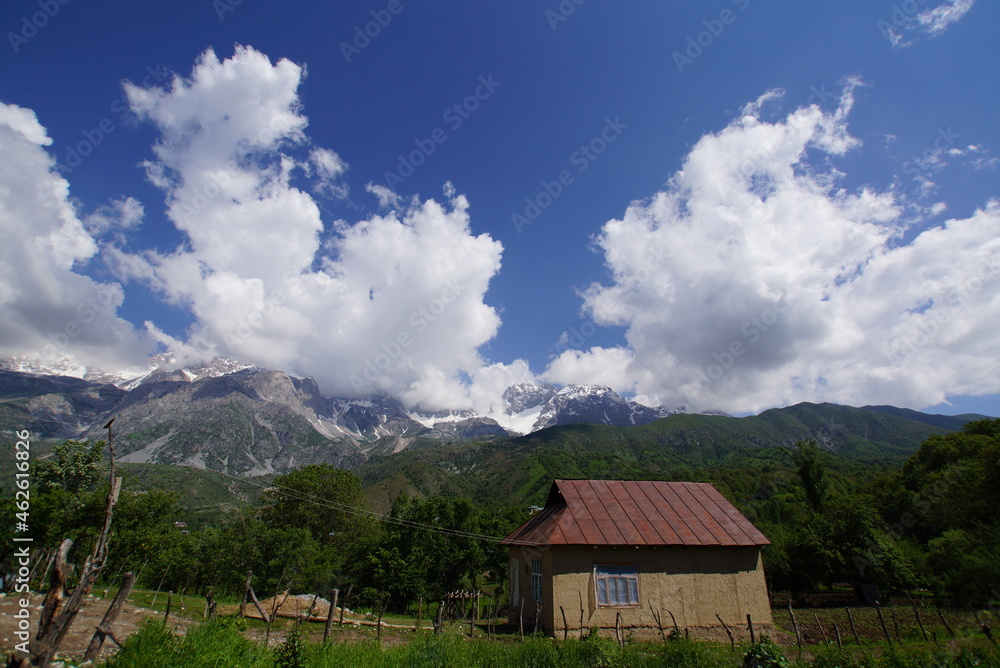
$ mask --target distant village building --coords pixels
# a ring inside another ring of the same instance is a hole
[[[539,629],[560,636],[567,627],[571,635],[583,628],[614,629],[617,624],[638,637],[661,633],[651,610],[657,611],[668,634],[676,621],[679,631],[699,638],[728,639],[719,617],[737,637],[747,637],[747,615],[751,616],[756,631],[774,634],[760,549],[770,541],[709,483],[646,481],[554,480],[544,508],[501,542],[509,547],[510,565],[511,619],[533,625],[537,611]]]

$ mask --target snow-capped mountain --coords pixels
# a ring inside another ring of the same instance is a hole
[[[521,416],[529,413],[533,408],[538,410],[530,431],[565,424],[582,422],[620,426],[631,426],[644,424],[682,411],[678,409],[668,409],[661,407],[652,407],[626,400],[608,387],[596,385],[572,385],[559,389],[549,385],[530,386],[522,384],[508,389],[504,394],[505,400],[511,393],[511,410],[519,407]],[[530,405],[532,399],[539,403]]]
[[[499,413],[491,416],[479,415],[470,410],[435,412],[408,409],[387,394],[355,399],[324,397],[314,380],[221,358],[192,368],[181,365],[170,355],[160,355],[150,360],[149,370],[128,377],[68,363],[53,366],[31,365],[22,360],[5,361],[0,369],[0,429],[28,427],[43,437],[105,439],[104,425],[113,416],[119,453],[125,462],[151,462],[193,465],[246,476],[281,471],[321,460],[352,467],[375,453],[396,452],[409,446],[417,437],[437,439],[492,439],[574,422],[588,422],[619,426],[643,424],[678,411],[650,407],[626,400],[606,386],[570,386],[560,389],[548,384],[520,384],[509,387],[503,394]]]

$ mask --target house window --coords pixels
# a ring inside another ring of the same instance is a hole
[[[637,567],[633,565],[595,565],[594,570],[597,602],[599,606],[639,606],[638,578]]]
[[[540,602],[543,600],[542,587],[542,564],[540,560],[532,560],[530,568],[531,584],[531,600]]]

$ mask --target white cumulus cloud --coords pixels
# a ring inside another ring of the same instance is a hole
[[[501,319],[483,300],[491,278],[499,271],[502,245],[487,235],[472,233],[466,198],[446,185],[443,200],[413,201],[404,209],[352,223],[341,221],[325,225],[313,197],[296,186],[295,177],[314,178],[314,192],[343,193],[337,179],[348,166],[333,150],[308,146],[307,123],[297,92],[305,71],[287,59],[276,62],[250,47],[238,47],[232,57],[221,62],[211,50],[201,56],[189,77],[175,77],[168,88],[127,86],[128,99],[138,117],[154,125],[160,137],[146,166],[149,179],[166,192],[170,221],[186,235],[186,245],[169,254],[130,254],[120,250],[108,251],[121,274],[149,282],[172,302],[187,307],[197,320],[182,342],[149,325],[152,333],[166,346],[189,358],[226,354],[268,367],[314,376],[327,394],[346,396],[386,391],[410,404],[432,409],[471,406],[469,380],[485,364],[476,351],[496,334]]]
[[[69,184],[56,172],[55,161],[45,148],[53,143],[33,111],[0,102],[0,221],[0,357],[21,357],[46,366],[58,366],[77,357],[113,367],[141,361],[143,344],[132,325],[116,316],[116,310],[123,300],[123,290],[117,283],[100,283],[78,272],[97,252],[98,246],[81,221],[69,196]]]
[[[828,113],[815,106],[796,109],[775,122],[761,119],[761,99],[721,131],[701,137],[662,192],[629,206],[621,219],[608,221],[595,241],[611,275],[607,281],[585,291],[585,308],[598,324],[626,326],[627,346],[563,352],[543,375],[552,382],[577,382],[590,377],[659,404],[750,411],[802,401],[830,401],[848,404],[885,403],[921,407],[944,401],[948,395],[1000,392],[1000,379],[992,362],[1000,356],[1000,345],[990,329],[1000,316],[1000,205],[992,201],[970,218],[925,230],[907,245],[901,245],[903,205],[891,191],[846,190],[833,162],[860,143],[847,132],[847,115],[853,101],[850,83],[837,110]]]

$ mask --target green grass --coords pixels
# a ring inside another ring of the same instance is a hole
[[[904,647],[866,646],[838,650],[832,646],[811,647],[802,662],[793,662],[794,648],[778,648],[766,643],[753,647],[743,644],[734,652],[726,645],[680,639],[664,643],[629,643],[620,648],[612,639],[595,637],[559,642],[549,638],[470,640],[454,633],[440,636],[429,634],[385,634],[381,645],[367,634],[328,644],[308,643],[299,636],[295,623],[280,624],[271,635],[282,640],[269,648],[246,636],[247,622],[234,618],[222,618],[193,625],[182,638],[169,632],[158,620],[148,621],[139,632],[128,639],[121,651],[103,665],[107,668],[197,668],[213,666],[239,666],[243,668],[467,668],[652,668],[656,667],[699,668],[810,666],[817,668],[959,668],[1000,665],[1000,652],[984,639],[941,647],[926,644]],[[758,662],[744,662],[751,648]]]

